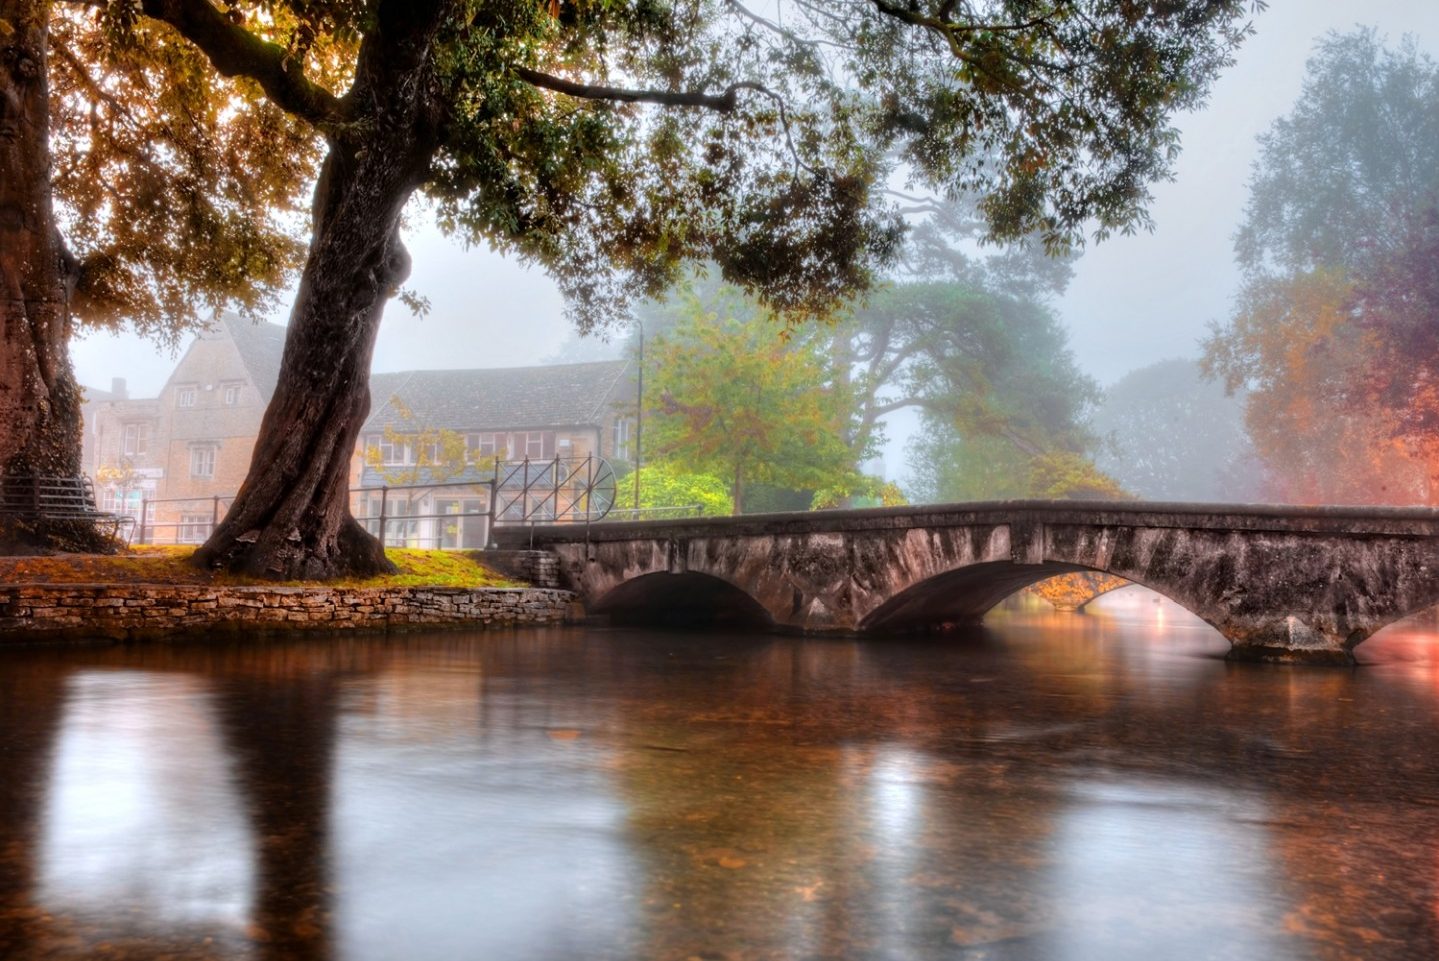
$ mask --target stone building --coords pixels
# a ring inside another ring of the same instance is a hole
[[[397,518],[385,528],[388,542],[468,548],[485,536],[473,519],[449,522],[431,515],[488,513],[487,488],[465,485],[489,476],[495,461],[584,457],[589,454],[625,461],[629,458],[635,387],[627,361],[486,370],[417,371],[377,374],[371,380],[372,412],[363,429],[351,472],[355,516]],[[157,398],[130,399],[121,378],[108,391],[86,388],[84,462],[103,508],[144,517],[136,532],[152,543],[202,542],[246,476],[261,420],[278,378],[286,328],[226,314],[188,346]],[[442,441],[453,460],[454,448],[463,448],[463,470],[440,469],[433,444]],[[365,490],[383,487],[404,489],[393,495]]]
[[[85,416],[87,438],[95,439],[86,460],[101,506],[140,517],[141,501],[149,507],[144,518],[146,541],[193,543],[201,542],[245,476],[263,413],[277,380],[285,328],[225,314],[191,343],[156,398],[132,399],[111,392],[86,391]]]
[[[372,412],[363,427],[353,486],[362,490],[351,509],[376,534],[383,514],[386,543],[453,548],[483,546],[488,532],[479,516],[488,513],[488,487],[482,486],[501,471],[508,480],[496,510],[502,519],[551,519],[584,506],[585,488],[600,467],[594,457],[623,463],[631,460],[635,385],[627,360],[500,369],[412,371],[371,376]]]

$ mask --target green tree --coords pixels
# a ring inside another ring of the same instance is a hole
[[[252,312],[267,305],[301,262],[303,217],[297,200],[318,156],[318,137],[265,99],[254,83],[223,81],[198,51],[163,24],[134,22],[127,4],[68,5],[40,0],[0,0],[0,475],[80,473],[80,396],[70,368],[68,342],[75,325],[112,325],[122,321],[163,341],[172,341],[222,306]],[[287,13],[277,10],[275,24],[290,22]]]
[[[248,78],[276,106],[324,136],[328,151],[312,203],[314,229],[277,386],[258,439],[250,476],[196,561],[265,575],[319,577],[389,568],[381,550],[344,509],[345,466],[367,408],[366,373],[383,305],[408,272],[399,232],[401,210],[417,189],[434,199],[442,226],[547,268],[588,323],[616,317],[627,299],[667,287],[681,263],[704,256],[770,307],[808,316],[867,284],[896,248],[899,221],[875,202],[876,189],[899,162],[923,188],[977,193],[994,237],[1040,234],[1052,248],[1074,241],[1092,224],[1100,236],[1144,222],[1148,183],[1168,175],[1177,148],[1172,113],[1197,104],[1244,34],[1245,0],[1187,0],[1139,7],[1127,0],[1091,0],[1041,7],[1007,0],[977,7],[943,0],[854,0],[797,6],[777,21],[736,2],[400,0],[212,3],[207,0],[113,0],[133,25],[163,20],[195,45],[220,74]],[[315,70],[316,48],[353,50],[336,80]]]
[[[1259,139],[1259,154],[1250,183],[1248,204],[1234,245],[1239,263],[1251,278],[1287,276],[1320,268],[1357,274],[1399,248],[1406,224],[1403,214],[1429,205],[1439,189],[1439,117],[1433,107],[1439,100],[1439,71],[1409,37],[1392,49],[1386,48],[1373,29],[1362,28],[1346,34],[1330,33],[1316,45],[1299,97],[1288,115],[1275,121]]]
[[[1117,480],[1100,470],[1086,454],[1070,450],[1026,451],[1005,437],[985,434],[964,435],[950,422],[927,417],[921,435],[910,445],[911,488],[919,502],[941,503],[1007,499],[1121,499],[1131,496]]]
[[[852,469],[851,453],[843,438],[851,400],[839,388],[821,343],[801,332],[790,336],[782,322],[755,309],[735,292],[708,306],[690,296],[686,315],[671,331],[654,339],[647,351],[647,423],[653,451],[693,472],[724,477],[729,487],[733,513],[743,513],[747,488],[756,483],[811,490],[842,483]]]
[[[690,472],[681,462],[667,460],[645,464],[639,469],[641,485],[639,508],[648,509],[698,506],[704,515],[716,516],[734,513],[730,487],[723,478],[711,474]],[[618,489],[622,492],[635,483],[632,473],[618,480]],[[625,500],[621,492],[620,501]]]
[[[908,343],[905,352],[887,347],[894,359],[904,358],[891,375],[899,388],[885,408],[918,407],[923,413],[921,434],[910,446],[909,459],[915,497],[931,502],[1024,497],[1093,496],[1117,487],[1083,456],[1096,445],[1086,421],[1100,396],[1098,386],[1076,366],[1064,327],[1049,307],[1032,299],[967,287],[962,284],[932,282],[897,285],[893,305],[876,296],[870,309],[877,337],[885,344]]]
[[[966,434],[1002,435],[1031,452],[1053,446],[1054,439],[1080,436],[1082,415],[1097,398],[1097,386],[1079,371],[1068,348],[1067,335],[1052,312],[1040,302],[954,281],[921,281],[895,284],[879,290],[836,327],[834,354],[836,365],[847,372],[858,401],[858,415],[849,439],[858,451],[876,444],[879,419],[900,409],[919,408],[930,418],[950,422]]]

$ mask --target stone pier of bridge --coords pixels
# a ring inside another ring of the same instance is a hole
[[[626,622],[681,623],[692,621],[741,622],[804,633],[889,634],[940,630],[976,623],[1005,596],[1057,574],[1087,570],[1116,576],[1164,595],[1207,621],[1229,640],[1234,659],[1352,663],[1354,647],[1384,625],[1439,602],[1439,513],[1431,510],[1028,501],[500,529],[501,547],[531,547],[555,554],[563,586],[578,593],[588,612]]]

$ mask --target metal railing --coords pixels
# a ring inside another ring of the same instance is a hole
[[[491,533],[496,526],[548,523],[592,523],[602,520],[613,509],[616,489],[614,471],[603,458],[587,455],[580,457],[496,462],[486,466],[489,476],[457,481],[365,486],[348,489],[352,516],[387,545],[449,549],[477,549],[491,546]],[[229,507],[235,495],[211,495],[203,498],[143,498],[135,517],[133,544],[199,544],[208,538]],[[447,510],[433,510],[438,503],[447,506]]]

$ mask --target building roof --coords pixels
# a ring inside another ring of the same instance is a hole
[[[286,327],[266,322],[252,322],[230,312],[223,312],[219,320],[235,345],[252,382],[260,392],[266,404],[271,398],[278,380],[286,332]]]
[[[388,427],[398,430],[490,430],[601,425],[614,402],[613,393],[630,368],[628,360],[498,369],[415,371],[371,375],[372,412],[364,426],[365,431],[379,431]]]

